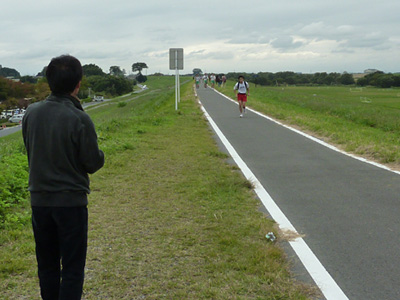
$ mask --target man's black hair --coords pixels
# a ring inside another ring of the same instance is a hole
[[[237,88],[238,87],[239,89],[240,79],[241,78],[243,78],[243,82],[245,86],[246,89],[248,89],[248,84],[245,80],[245,77],[242,75],[241,74],[238,78]]]
[[[53,58],[47,68],[46,73],[46,77],[51,91],[56,94],[69,94],[73,92],[78,84],[82,79],[83,73],[81,64],[78,59],[72,56],[68,55],[61,55],[61,56]]]

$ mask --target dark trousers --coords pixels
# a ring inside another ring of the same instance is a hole
[[[38,272],[42,299],[47,300],[70,300],[81,299],[84,279],[84,271],[87,249],[88,213],[86,205],[83,207],[32,207],[32,221],[33,229],[36,245],[36,254],[38,265]]]

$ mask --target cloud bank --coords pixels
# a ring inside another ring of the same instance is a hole
[[[107,72],[113,64],[130,71],[133,62],[145,61],[149,67],[148,73],[173,73],[168,70],[168,48],[182,47],[185,51],[185,73],[190,73],[194,67],[213,72],[243,71],[250,72],[269,71],[273,72],[289,70],[299,72],[360,72],[368,68],[375,68],[388,72],[400,72],[399,52],[400,48],[400,20],[397,15],[400,8],[400,2],[392,0],[374,1],[367,0],[347,1],[340,0],[330,3],[311,0],[297,2],[285,0],[279,2],[267,0],[239,1],[208,1],[194,2],[150,0],[146,2],[139,1],[105,0],[93,1],[89,0],[51,1],[17,0],[9,3],[0,10],[0,64],[6,67],[14,67],[23,74],[35,75],[55,56],[68,53],[79,58],[83,64],[95,63]]]

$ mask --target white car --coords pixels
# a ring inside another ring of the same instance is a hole
[[[10,111],[5,111],[1,112],[1,119],[7,119],[13,116],[13,112],[9,110]]]
[[[95,102],[100,101],[104,101],[104,97],[102,96],[96,96],[94,97],[94,101],[97,101]]]
[[[24,115],[22,114],[17,114],[15,115],[10,118],[9,119],[8,121],[12,123],[19,123],[21,122]]]

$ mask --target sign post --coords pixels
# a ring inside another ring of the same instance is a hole
[[[179,109],[178,108],[178,102],[180,102],[180,85],[179,70],[183,70],[183,48],[171,48],[170,47],[169,52],[170,70],[175,70],[175,110]]]

